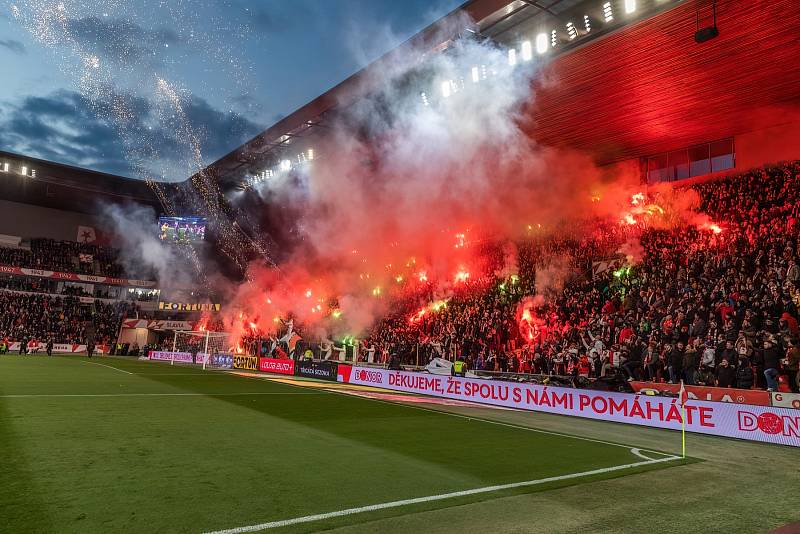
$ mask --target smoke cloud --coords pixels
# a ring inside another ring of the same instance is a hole
[[[159,282],[162,289],[178,289],[195,287],[198,281],[197,274],[187,256],[196,258],[196,251],[189,246],[163,242],[158,238],[157,216],[152,208],[140,205],[102,205],[102,218],[106,220],[109,228],[118,241],[119,260],[132,275],[150,280],[154,275]]]
[[[536,60],[509,66],[508,52],[490,41],[464,37],[449,41],[446,51],[411,50],[370,71],[363,86],[381,88],[346,105],[315,152],[320,158],[289,176],[280,174],[256,186],[261,197],[269,200],[273,209],[290,211],[299,218],[291,230],[302,237],[279,271],[251,268],[251,281],[240,288],[232,307],[262,330],[273,331],[278,318],[290,315],[328,334],[363,336],[380,316],[447,296],[460,284],[492,276],[505,277],[518,272],[516,241],[550,235],[586,236],[594,232],[597,220],[618,222],[627,209],[636,219],[656,214],[653,207],[631,205],[631,198],[642,189],[638,176],[622,176],[597,167],[589,155],[537,144],[528,134],[523,109],[536,103],[531,84],[539,71]],[[571,271],[568,260],[555,258],[537,273],[537,287],[541,292],[561,290]],[[501,267],[492,266],[486,259],[486,244],[503,242]],[[676,221],[687,208],[683,199],[664,196],[674,209]],[[454,27],[442,29],[442,40],[456,32]]]

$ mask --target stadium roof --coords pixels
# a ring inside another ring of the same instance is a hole
[[[448,40],[443,41],[439,29],[465,12],[477,23],[469,30],[511,47],[557,27],[559,44],[540,77],[549,83],[536,87],[529,105],[526,131],[541,144],[570,147],[591,153],[600,164],[649,155],[758,129],[788,120],[800,97],[800,64],[792,59],[800,56],[800,41],[795,37],[800,15],[793,0],[762,2],[716,1],[716,10],[721,36],[700,45],[693,40],[698,21],[705,25],[711,17],[711,0],[639,0],[636,13],[624,15],[626,0],[611,0],[615,21],[599,23],[572,41],[566,34],[566,22],[582,20],[585,13],[594,21],[602,21],[605,0],[473,0],[458,8],[383,57],[277,123],[205,169],[226,187],[241,184],[245,175],[257,173],[300,151],[324,127],[327,115],[370,91],[376,81],[370,78],[369,71],[411,49],[437,51],[447,48]]]
[[[132,202],[149,205],[159,211],[159,202],[146,182],[91,170],[47,161],[7,152],[0,150],[0,198],[11,201],[83,213],[97,213],[100,206],[115,203]]]
[[[434,53],[446,49],[450,40],[458,35],[443,36],[442,29],[450,25],[462,32],[468,31],[513,46],[523,39],[532,39],[537,32],[557,30],[559,43],[558,52],[562,53],[582,47],[588,42],[606,35],[635,20],[640,20],[676,4],[680,0],[639,0],[640,6],[636,13],[623,17],[624,0],[611,0],[617,15],[615,20],[600,26],[598,21],[603,20],[603,0],[471,0],[417,34],[395,49],[283,119],[240,147],[208,166],[205,170],[227,184],[236,181],[244,174],[258,172],[266,165],[275,165],[281,158],[281,154],[300,139],[316,133],[325,123],[327,114],[352,102],[373,89],[376,81],[369,76],[371,70],[390,63],[398,56],[412,50],[427,50]],[[573,40],[567,35],[566,22],[575,19],[582,24],[584,14],[589,14],[596,24],[591,33],[582,31],[579,39]],[[472,28],[461,28],[464,14],[476,22]]]

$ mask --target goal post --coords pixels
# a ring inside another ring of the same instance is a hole
[[[175,331],[173,341],[173,352],[190,352],[194,357],[194,363],[202,363],[203,369],[211,365],[211,358],[213,354],[230,352],[230,348],[229,341],[232,335],[228,332],[207,331]]]

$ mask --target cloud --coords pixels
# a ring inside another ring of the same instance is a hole
[[[5,40],[0,40],[0,47],[5,48],[16,54],[23,55],[27,53],[26,47],[22,42],[12,39]]]
[[[0,130],[3,140],[3,148],[36,157],[91,168],[110,173],[142,178],[136,164],[141,165],[146,171],[171,180],[181,181],[189,177],[184,164],[187,148],[173,124],[163,117],[156,105],[148,99],[128,93],[111,92],[102,100],[90,100],[78,93],[66,90],[59,90],[44,96],[31,96],[0,108]],[[189,127],[198,134],[201,151],[209,162],[239,145],[258,131],[258,127],[240,115],[217,110],[202,98],[192,96],[181,102]],[[113,120],[115,110],[121,107],[128,111],[123,132],[117,121]]]
[[[68,19],[66,23],[66,35],[73,39],[98,55],[121,64],[127,64],[135,62],[145,57],[158,56],[166,47],[182,44],[182,40],[174,30],[165,27],[152,29],[147,29],[130,20],[121,18],[102,18],[94,16],[80,18]]]

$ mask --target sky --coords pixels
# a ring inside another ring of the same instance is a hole
[[[0,0],[0,146],[3,150],[134,178],[182,181],[387,52],[462,3],[455,0]]]

